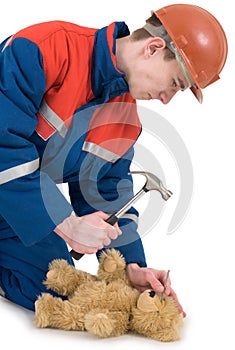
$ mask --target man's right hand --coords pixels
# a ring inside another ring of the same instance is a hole
[[[111,242],[111,240],[116,239],[122,233],[117,224],[112,226],[104,221],[110,216],[100,211],[94,213],[78,217],[72,214],[56,227],[54,231],[67,242],[70,247],[77,252],[84,254],[92,254],[103,248],[104,246],[108,246]]]

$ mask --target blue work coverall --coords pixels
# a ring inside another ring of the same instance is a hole
[[[42,283],[45,278],[49,262],[56,258],[62,258],[73,264],[67,244],[52,230],[73,212],[80,216],[101,210],[107,213],[114,213],[133,196],[133,183],[129,172],[134,153],[134,145],[141,131],[135,101],[130,95],[124,74],[116,68],[116,39],[130,34],[125,22],[115,22],[101,29],[86,28],[68,22],[52,21],[31,26],[6,39],[0,46],[0,292],[8,299],[33,311],[35,300],[46,289]],[[118,222],[123,234],[110,245],[120,250],[128,263],[134,262],[146,267],[145,256],[141,239],[137,231],[137,222],[138,212],[132,207]],[[69,202],[57,186],[62,183],[68,183],[70,199]]]

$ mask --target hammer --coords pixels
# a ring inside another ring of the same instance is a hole
[[[133,172],[129,172],[129,174],[140,174],[145,176],[146,180],[145,184],[144,185],[140,191],[135,194],[135,196],[120,209],[114,214],[113,214],[106,220],[105,221],[111,225],[113,225],[131,208],[134,203],[138,200],[146,193],[152,190],[156,190],[159,191],[162,197],[165,201],[169,199],[171,197],[172,193],[172,192],[166,189],[163,185],[161,180],[155,175],[149,172],[137,171],[131,171]],[[73,258],[77,260],[81,259],[81,258],[84,254],[79,253],[71,249],[70,253]]]

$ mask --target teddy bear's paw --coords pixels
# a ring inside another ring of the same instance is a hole
[[[73,278],[76,273],[74,267],[68,264],[66,260],[60,259],[54,259],[49,265],[49,271],[47,272],[46,279],[44,282],[47,288],[55,291],[59,294],[64,295],[68,295],[70,291],[70,289],[74,286],[70,282],[74,280],[74,278]],[[64,282],[66,281],[67,283]]]
[[[50,316],[52,312],[52,310],[54,306],[54,298],[51,294],[45,293],[43,293],[42,296],[39,297],[35,303],[35,314],[34,323],[37,327],[44,328],[49,326],[50,324]]]
[[[85,316],[85,326],[86,330],[100,338],[107,338],[114,335],[114,332],[116,324],[116,320],[111,319],[108,315],[107,313],[94,310],[90,312]]]
[[[62,273],[66,272],[67,270],[71,268],[72,267],[68,264],[66,260],[62,259],[54,259],[49,265],[49,270],[47,274],[47,279],[54,279],[60,277]]]

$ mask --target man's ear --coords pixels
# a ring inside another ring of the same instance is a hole
[[[145,53],[146,57],[149,57],[154,55],[160,50],[164,49],[166,47],[166,43],[165,40],[159,37],[155,37],[150,39],[146,42],[145,49]]]

